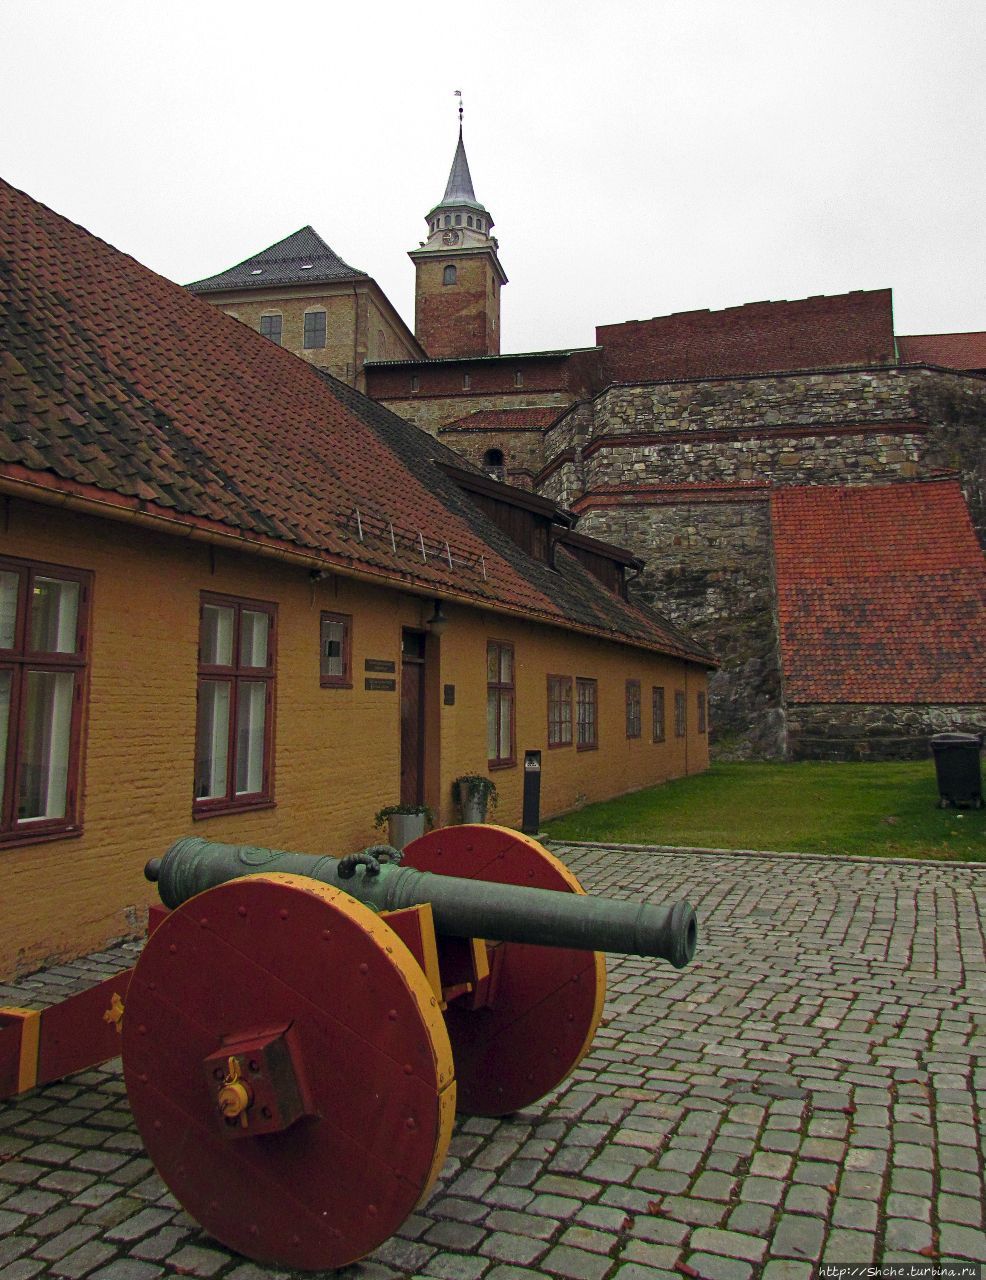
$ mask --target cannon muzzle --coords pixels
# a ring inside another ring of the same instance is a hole
[[[633,902],[423,872],[391,863],[376,864],[372,856],[353,868],[351,860],[227,844],[187,836],[171,846],[162,859],[152,859],[145,868],[146,878],[157,882],[162,902],[173,909],[197,894],[230,880],[267,871],[301,875],[343,890],[377,912],[395,910],[430,903],[438,936],[473,938],[661,958],[681,969],[693,958],[697,941],[697,924],[693,907],[685,900],[669,905]]]

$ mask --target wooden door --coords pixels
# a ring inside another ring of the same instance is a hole
[[[400,704],[401,713],[400,766],[400,803],[405,804],[421,804],[424,797],[424,763],[425,743],[424,718],[425,632],[404,629],[402,633],[402,654]]]

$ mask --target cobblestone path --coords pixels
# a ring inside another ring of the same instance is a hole
[[[680,1280],[682,1275],[718,1280],[808,1280],[818,1261],[877,1262],[985,1259],[982,1111],[986,1102],[986,867],[741,855],[693,855],[563,846],[558,850],[592,892],[661,900],[687,895],[698,910],[702,933],[698,960],[684,972],[634,959],[612,959],[605,1017],[591,1053],[559,1093],[507,1121],[466,1120],[458,1125],[439,1186],[397,1237],[345,1274],[365,1280],[408,1275],[471,1280]],[[172,1200],[145,1158],[126,1105],[118,1062],[0,1105],[0,1280],[24,1280],[37,1275],[100,1280],[146,1280],[175,1275],[255,1280],[276,1274],[229,1254],[200,1232]],[[0,989],[0,1003],[46,1003],[131,962],[136,947],[125,945]]]

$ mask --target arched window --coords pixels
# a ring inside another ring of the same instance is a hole
[[[443,274],[443,285],[452,285],[456,283],[457,279],[457,268],[453,265],[446,265]]]
[[[455,225],[460,226],[462,222],[462,215],[457,213],[455,216]]]
[[[491,448],[484,453],[483,460],[483,467],[491,477],[500,481],[506,481],[505,457],[502,450],[498,448]]]
[[[444,219],[444,223],[445,227],[451,227],[451,215],[445,215]]]
[[[467,215],[467,225],[471,228],[473,225],[473,219],[471,215]]]

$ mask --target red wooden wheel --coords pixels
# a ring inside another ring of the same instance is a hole
[[[600,953],[506,942],[502,945],[493,1006],[472,1010],[457,1002],[450,1003],[445,1016],[455,1062],[459,1110],[462,1114],[497,1116],[515,1112],[544,1096],[570,1075],[590,1047],[601,1016],[605,993],[605,964]],[[578,893],[584,892],[573,873],[533,839],[506,828],[486,824],[439,828],[408,844],[403,861],[416,869],[466,878]]]
[[[445,1158],[454,1114],[455,1087],[449,1042],[437,1001],[422,971],[400,939],[368,909],[338,890],[296,876],[269,873],[235,881],[203,893],[172,912],[150,937],[135,969],[126,1004],[122,1050],[127,1089],[138,1129],[161,1176],[187,1211],[222,1243],[263,1263],[307,1269],[336,1269],[364,1256],[396,1231],[430,1187]]]

